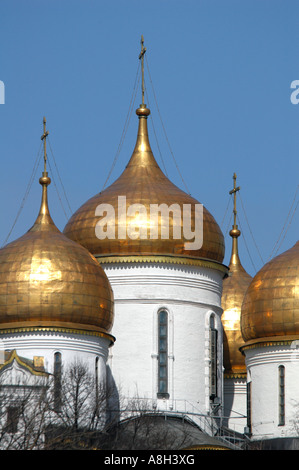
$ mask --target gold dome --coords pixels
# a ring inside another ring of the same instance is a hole
[[[237,374],[246,372],[245,362],[245,358],[239,349],[244,343],[241,332],[240,321],[242,303],[247,289],[252,278],[244,269],[239,259],[237,243],[237,237],[233,235],[231,230],[230,234],[233,238],[232,242],[233,246],[231,259],[229,265],[229,276],[223,280],[223,284],[222,303],[223,313],[221,317],[224,331],[223,350],[224,363],[225,373],[233,373]]]
[[[84,248],[71,240],[61,233],[55,225],[50,215],[47,200],[47,187],[51,180],[44,170],[43,177],[39,179],[43,189],[41,207],[35,223],[27,233],[18,239],[10,243],[0,250],[0,330],[17,329],[32,329],[58,328],[89,331],[94,334],[103,335],[113,340],[109,333],[112,327],[114,314],[113,293],[107,277],[103,270],[93,256]]]
[[[224,332],[223,343],[223,357],[225,373],[229,375],[234,374],[246,374],[245,358],[239,349],[244,343],[241,332],[240,320],[242,303],[247,289],[252,279],[243,267],[240,260],[238,252],[238,238],[241,233],[235,222],[230,233],[232,240],[232,251],[229,266],[229,275],[223,281],[222,303],[223,313],[221,318]],[[235,188],[234,193],[241,188]],[[236,174],[233,179],[236,181]],[[236,217],[236,207],[234,210]]]
[[[293,247],[270,261],[255,275],[248,289],[242,305],[241,322],[241,329],[243,337],[246,342],[264,338],[268,339],[271,337],[299,336],[299,240]]]
[[[222,232],[213,217],[206,208],[203,208],[203,243],[200,249],[185,250],[185,243],[191,242],[183,236],[182,222],[180,222],[180,238],[174,238],[172,230],[173,222],[169,217],[169,237],[161,239],[161,218],[159,214],[159,235],[154,239],[150,237],[150,229],[152,222],[150,218],[150,206],[154,204],[165,204],[169,207],[173,204],[178,204],[182,215],[183,213],[183,204],[191,204],[191,230],[194,231],[195,224],[194,209],[198,201],[187,194],[174,185],[164,174],[159,167],[153,155],[148,138],[147,119],[150,112],[143,103],[136,111],[139,118],[139,124],[137,140],[134,151],[128,164],[121,176],[108,188],[91,198],[76,211],[67,224],[64,230],[65,235],[87,248],[100,262],[104,262],[104,257],[115,257],[114,261],[119,257],[144,257],[153,255],[183,257],[194,259],[206,259],[221,263],[224,256],[224,240]],[[141,204],[145,207],[146,211],[135,225],[145,228],[146,236],[134,239],[127,234],[131,228],[134,217],[127,217],[123,226],[118,208],[119,196],[124,196],[126,201],[125,209],[134,204]],[[111,223],[116,222],[115,238],[98,239],[96,235],[96,225],[100,218],[96,216],[96,208],[102,204],[113,205],[115,216]],[[119,237],[120,232],[124,232],[125,236]]]

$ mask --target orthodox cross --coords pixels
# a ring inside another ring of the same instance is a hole
[[[144,55],[146,51],[146,49],[144,46],[144,39],[142,34],[141,39],[141,51],[139,55],[139,59],[141,59],[142,77],[142,104],[144,104],[144,93],[145,89],[144,84]]]
[[[47,159],[46,146],[46,139],[50,132],[46,131],[46,119],[44,116],[43,121],[44,132],[42,136],[41,135],[41,140],[43,140],[44,146],[44,176],[48,176],[46,174],[46,163]]]
[[[233,209],[234,217],[234,228],[236,228],[237,227],[236,222],[237,211],[236,208],[236,193],[240,190],[240,186],[238,187],[236,187],[236,176],[235,172],[233,176],[234,184],[234,188],[228,193],[230,194],[234,194],[234,211]]]

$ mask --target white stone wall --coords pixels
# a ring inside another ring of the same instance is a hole
[[[40,331],[42,332],[28,332],[10,333],[2,334],[0,340],[0,346],[1,350],[16,350],[18,355],[25,358],[33,360],[34,356],[40,356],[44,358],[44,367],[47,372],[53,373],[54,355],[57,352],[61,352],[63,365],[73,364],[78,359],[93,371],[95,370],[95,365],[96,357],[99,357],[98,369],[102,376],[102,380],[106,380],[106,365],[108,354],[109,340],[105,338],[92,335],[66,333],[62,332]]]
[[[251,381],[251,403],[252,439],[257,440],[298,436],[299,432],[298,417],[299,419],[299,354],[295,343],[275,346],[275,345],[250,349],[245,349],[248,376],[247,380]],[[285,367],[285,425],[279,425],[279,373],[278,369],[281,365]]]
[[[223,413],[225,426],[239,433],[244,433],[244,429],[247,425],[247,382],[246,378],[224,378],[224,409]]]
[[[42,386],[49,384],[47,377],[33,374],[18,360],[23,358],[33,360],[35,356],[43,358],[46,372],[52,374],[54,370],[54,356],[57,352],[61,353],[62,367],[62,374],[69,365],[75,365],[77,361],[87,367],[92,375],[92,387],[95,383],[93,378],[98,377],[99,388],[105,385],[107,378],[107,366],[108,348],[110,341],[106,338],[92,335],[63,332],[52,332],[42,331],[40,332],[20,332],[1,334],[0,339],[0,350],[16,350],[18,358],[14,357],[8,366],[1,371],[1,391],[0,402],[3,406],[0,418],[0,425],[5,425],[7,420],[7,412],[10,406],[19,407],[23,402],[25,396],[25,406],[22,410],[22,415],[16,424],[16,429],[11,435],[9,431],[3,435],[0,444],[0,449],[17,449],[24,445],[34,449],[43,448],[44,435],[39,435],[39,426],[44,426],[53,419],[53,423],[61,424],[66,417],[67,413],[62,412],[63,420],[59,422],[59,414],[45,415],[40,411],[39,406],[36,407],[35,400],[43,390]],[[90,422],[92,415],[87,405],[89,397],[81,384],[79,402],[84,393],[85,404],[84,413],[80,412],[78,418],[81,426]],[[98,428],[106,425],[106,414],[101,414],[97,423]],[[100,395],[99,407],[106,406],[109,395]],[[71,399],[71,407],[73,398],[71,393],[67,392],[60,397],[64,400]],[[26,422],[35,423],[36,427],[33,432],[29,432]],[[70,424],[74,417],[70,416],[69,420]],[[0,358],[3,363],[4,353]],[[66,404],[63,400],[62,408]]]
[[[222,338],[221,309],[222,273],[216,269],[172,264],[127,263],[102,264],[111,283],[115,300],[115,318],[113,331],[116,341],[110,352],[109,362],[115,382],[124,396],[150,399],[154,405],[164,409],[206,413],[210,411],[209,384],[210,369],[209,336],[210,315],[214,314],[216,327],[218,331],[218,395],[222,399]],[[157,322],[159,309],[166,309],[168,313],[168,384],[169,400],[157,399],[158,335]]]

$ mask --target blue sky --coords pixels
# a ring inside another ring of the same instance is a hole
[[[244,266],[252,276],[273,255],[289,249],[298,239],[298,208],[281,244],[277,243],[291,207],[299,181],[299,106],[291,103],[291,82],[299,79],[299,2],[294,0],[126,0],[25,0],[2,0],[0,8],[0,79],[5,85],[5,104],[0,106],[0,244],[5,241],[20,210],[31,177],[41,141],[43,116],[45,115],[55,162],[49,148],[50,175],[55,182],[49,187],[51,215],[62,231],[71,213],[64,197],[64,189],[73,212],[83,203],[101,190],[111,169],[121,138],[130,104],[137,69],[141,33],[144,37],[151,80],[146,66],[147,103],[152,113],[149,125],[152,148],[158,162],[163,170],[159,149],[171,180],[185,191],[180,172],[190,193],[208,208],[221,227],[226,238],[225,263],[229,261],[231,242],[228,232],[232,223],[229,191],[233,184],[233,172],[237,173],[237,184],[241,186],[241,198],[238,202],[239,227],[242,231],[240,254]],[[36,218],[40,201],[40,186],[37,181],[43,169],[41,162],[30,191],[8,241],[20,236],[30,228]],[[124,143],[108,183],[112,183],[124,168],[132,152],[136,140],[137,118],[134,111],[140,103],[141,95],[139,90]],[[178,168],[178,172],[163,131],[160,115]],[[63,187],[55,170],[56,161]],[[160,116],[156,107],[155,95],[159,106]]]

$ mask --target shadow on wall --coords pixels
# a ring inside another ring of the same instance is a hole
[[[111,371],[110,366],[107,366],[107,403],[106,422],[106,426],[110,426],[119,422],[121,418],[121,406],[119,392],[116,385]]]

